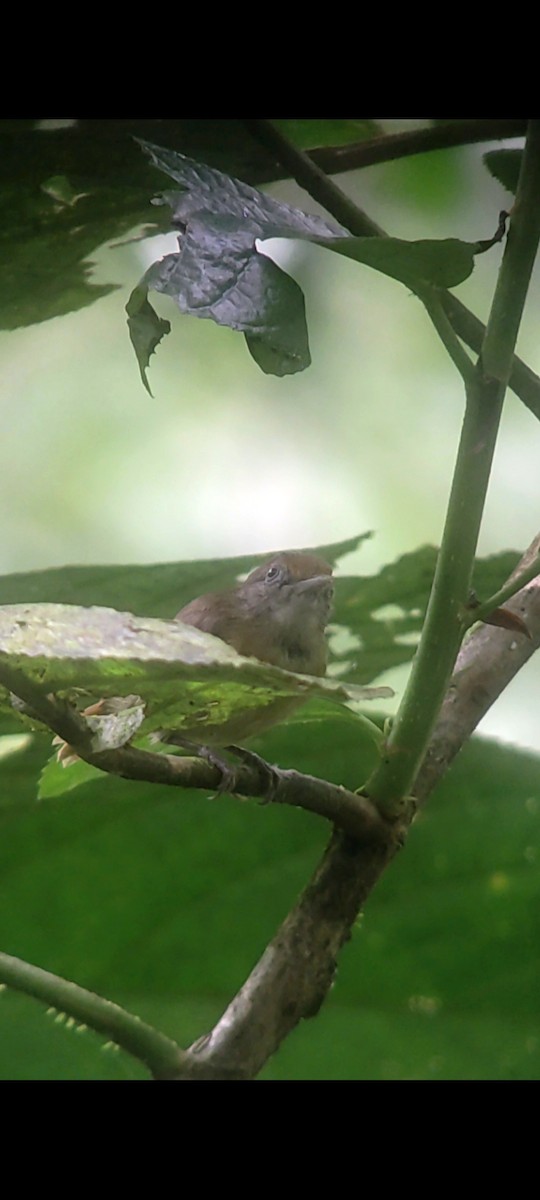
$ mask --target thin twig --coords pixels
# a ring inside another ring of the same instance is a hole
[[[457,335],[476,353],[480,353],[485,333],[485,325],[451,292],[440,291],[440,299],[445,311]],[[526,364],[518,356],[514,355],[509,385],[515,394],[530,411],[540,420],[540,377]]]
[[[538,552],[534,557],[518,574],[514,574],[506,584],[486,600],[474,606],[465,614],[464,623],[467,628],[479,621],[483,621],[488,616],[497,608],[504,604],[531,581],[540,575],[540,556]],[[536,541],[540,548],[540,534]]]
[[[421,300],[444,346],[466,385],[472,384],[475,374],[475,367],[455,332],[444,308],[437,290],[428,287],[421,289],[416,289],[416,293]]]
[[[383,230],[374,222],[316,165],[308,154],[293,145],[268,119],[250,119],[243,122],[248,130],[271,154],[275,154],[294,179],[342,225],[350,231],[353,236],[386,236]]]
[[[190,1059],[174,1041],[112,1002],[74,983],[10,955],[0,953],[0,982],[54,1007],[58,1012],[102,1035],[146,1065],[156,1078],[164,1079],[171,1078],[189,1067]]]
[[[358,169],[418,154],[476,143],[525,136],[527,120],[486,120],[449,121],[442,125],[391,134],[386,134],[359,142],[329,148],[321,147],[310,151],[310,156],[322,170],[330,174]]]
[[[459,654],[452,679],[426,755],[414,785],[415,798],[423,804],[437,783],[491,706],[521,669],[540,647],[540,577],[536,574],[510,600],[508,607],[526,624],[530,637],[516,637],[515,633],[486,625],[479,625],[464,642]],[[537,563],[540,546],[540,536],[535,538],[511,576],[506,587],[511,587],[516,579],[525,579],[531,563]]]

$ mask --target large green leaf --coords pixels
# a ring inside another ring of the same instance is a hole
[[[270,548],[268,553],[207,560],[146,565],[69,566],[0,576],[0,605],[44,602],[110,606],[144,616],[174,617],[177,611],[197,595],[234,586],[238,579],[274,552]],[[357,549],[371,534],[367,532],[348,539],[306,550],[319,555],[331,564]]]

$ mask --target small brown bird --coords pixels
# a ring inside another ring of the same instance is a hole
[[[283,551],[253,570],[244,582],[229,591],[206,594],[188,603],[174,618],[220,638],[235,648],[239,653],[292,671],[319,676],[325,675],[327,659],[325,629],[330,615],[333,595],[332,567],[315,555]]]
[[[297,673],[320,676],[326,673],[327,653],[325,630],[330,616],[334,589],[331,566],[316,555],[282,551],[253,570],[244,582],[227,591],[205,594],[190,602],[176,615],[176,619],[220,638],[236,649],[238,653]],[[183,729],[181,736],[166,730],[162,740],[186,747],[198,743],[200,752],[216,761],[216,755],[207,755],[206,746],[225,747],[261,733],[284,720],[306,701],[306,696],[280,696],[263,707],[249,707],[233,713],[228,721],[213,727],[207,723],[199,728]]]

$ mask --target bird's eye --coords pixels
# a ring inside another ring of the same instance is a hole
[[[278,578],[281,574],[280,568],[274,565],[269,567],[266,573],[265,581],[272,582]]]

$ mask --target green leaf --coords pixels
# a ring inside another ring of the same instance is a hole
[[[523,154],[522,149],[504,149],[487,152],[484,156],[483,160],[490,174],[509,192],[515,195],[517,187]]]
[[[251,354],[265,372],[281,376],[305,369],[311,361],[308,340],[303,293],[297,284],[269,258],[256,250],[252,233],[235,227],[231,237],[224,236],[224,223],[207,220],[204,225],[194,222],[182,240],[181,255],[169,255],[149,268],[136,292],[152,288],[173,298],[183,313],[201,318],[209,318],[219,324],[244,333]]]
[[[427,239],[410,242],[394,238],[352,238],[319,239],[319,244],[333,251],[362,263],[410,286],[426,283],[447,288],[453,287],[462,282],[471,274],[474,267],[474,256],[482,251],[480,242],[468,243],[455,238],[440,240]]]
[[[303,295],[298,285],[268,257],[258,252],[256,240],[281,236],[340,236],[340,227],[334,223],[305,213],[281,203],[240,181],[185,156],[139,139],[141,146],[154,165],[181,185],[182,191],[165,192],[160,202],[169,204],[173,211],[173,225],[182,230],[179,254],[172,254],[148,268],[141,285],[173,297],[182,313],[213,320],[245,334],[250,352],[264,371],[279,375],[294,373],[307,367],[310,359]]]
[[[141,284],[132,293],[126,307],[130,337],[138,360],[142,381],[148,393],[152,396],[147,377],[147,369],[150,358],[163,336],[170,332],[170,322],[158,316],[150,304],[147,297],[147,290]]]
[[[142,616],[174,617],[177,611],[197,595],[234,586],[240,578],[269,557],[266,553],[189,562],[119,565],[70,566],[0,576],[0,605],[41,602],[107,606],[130,611]],[[366,532],[339,542],[301,549],[308,553],[315,553],[334,566],[343,556],[354,552],[372,535]]]
[[[56,798],[94,780],[109,780],[112,786],[114,782],[113,776],[104,776],[103,772],[80,759],[70,763],[67,767],[62,765],[54,755],[43,768],[40,775],[37,795],[39,800],[48,800]]]
[[[34,119],[0,120],[0,329],[14,329],[81,309],[113,291],[116,284],[96,284],[92,278],[92,256],[99,246],[122,239],[145,224],[147,233],[159,231],[161,213],[149,205],[153,174],[132,140],[134,134],[181,147],[185,151],[233,174],[239,174],[256,182],[285,177],[285,171],[269,161],[267,153],[256,145],[239,120],[219,119],[79,119],[74,127],[48,132],[36,131]],[[115,268],[114,248],[110,255],[112,272]]]

